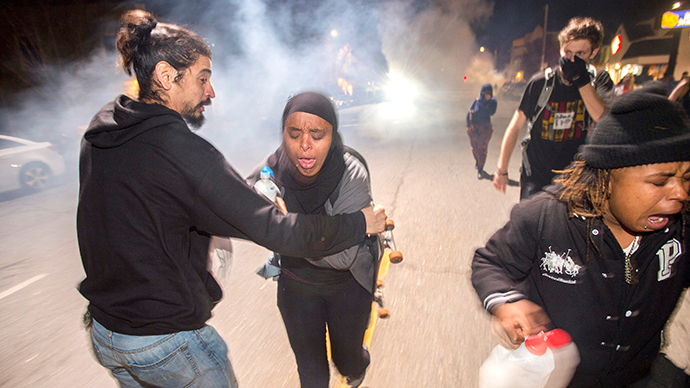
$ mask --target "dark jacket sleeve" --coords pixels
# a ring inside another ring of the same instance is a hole
[[[467,114],[466,115],[466,125],[468,128],[472,124],[471,121],[471,117],[470,117],[473,113],[473,111],[475,108],[477,101],[476,99],[475,99],[468,110]]]
[[[194,206],[195,223],[212,235],[235,237],[245,237],[271,250],[286,255],[298,257],[317,257],[335,253],[364,241],[366,230],[366,225],[363,213],[359,212],[331,217],[327,216],[308,215],[291,213],[284,215],[270,202],[245,183],[244,179],[223,159],[222,163],[213,164],[206,173],[199,186],[197,199]]]
[[[487,101],[487,105],[486,107],[488,116],[492,116],[496,113],[497,107],[497,101],[495,98],[491,98],[491,100]]]
[[[484,247],[477,249],[471,265],[472,269],[471,280],[474,287],[485,308],[489,311],[501,304],[515,301],[527,298],[517,287],[518,283],[526,279],[537,259],[538,225],[542,206],[545,202],[544,195],[540,195],[534,198],[520,203],[512,209],[509,222],[492,236]]]

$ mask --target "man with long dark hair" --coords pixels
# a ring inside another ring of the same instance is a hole
[[[146,11],[132,11],[125,14],[117,45],[125,72],[136,74],[140,89],[138,99],[120,96],[96,114],[84,136],[80,160],[80,192],[77,219],[78,240],[86,277],[79,290],[89,301],[88,311],[94,350],[99,362],[109,369],[122,387],[236,387],[237,383],[230,363],[226,344],[214,329],[206,324],[212,309],[222,296],[222,290],[207,266],[210,235],[249,238],[272,250],[294,256],[316,257],[334,253],[361,243],[368,233],[382,232],[385,225],[385,212],[370,208],[333,217],[283,214],[251,188],[214,147],[188,129],[202,126],[204,108],[216,97],[211,81],[211,50],[197,34],[173,24],[159,23]]]

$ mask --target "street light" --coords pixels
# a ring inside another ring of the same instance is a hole
[[[677,2],[673,4],[672,9],[674,10],[680,8],[682,4],[681,2]]]
[[[485,50],[485,49],[482,45],[480,48],[480,52],[482,52],[482,54]]]

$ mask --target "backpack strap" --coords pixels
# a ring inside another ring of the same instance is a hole
[[[542,89],[536,104],[534,112],[532,116],[528,118],[528,136],[535,120],[541,115],[547,104],[552,93],[554,87],[555,81],[555,76],[554,71],[550,68],[544,69],[545,81]]]
[[[523,158],[522,163],[523,170],[526,176],[531,176],[531,165],[527,154],[527,150],[531,137],[531,131],[534,123],[537,118],[540,117],[549,100],[553,90],[556,78],[554,72],[551,68],[544,69],[545,81],[541,91],[534,110],[532,116],[527,118],[527,135],[521,142]]]
[[[371,189],[370,176],[368,166],[365,159],[359,152],[348,146],[344,146],[344,151],[350,154],[358,159],[362,164],[367,172],[367,186],[371,197]],[[340,186],[339,184],[329,197],[329,201],[332,208],[333,207],[339,195]]]

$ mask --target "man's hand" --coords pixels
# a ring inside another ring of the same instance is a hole
[[[521,300],[516,302],[503,304],[493,309],[493,317],[492,332],[498,339],[502,346],[509,349],[516,349],[524,340],[527,336],[538,333],[542,331],[547,331],[550,320],[541,307],[530,301],[526,300]]]
[[[559,63],[563,78],[567,81],[579,88],[591,83],[591,75],[587,69],[587,63],[582,59],[577,56],[573,56],[573,62],[564,56],[559,59]]]
[[[508,175],[506,174],[502,174],[497,171],[494,175],[493,182],[493,186],[498,190],[505,194],[506,190],[506,187],[509,181]]]
[[[387,216],[383,207],[377,205],[374,207],[370,206],[365,208],[361,210],[365,216],[366,222],[366,233],[369,235],[381,233],[385,230],[385,227]]]

